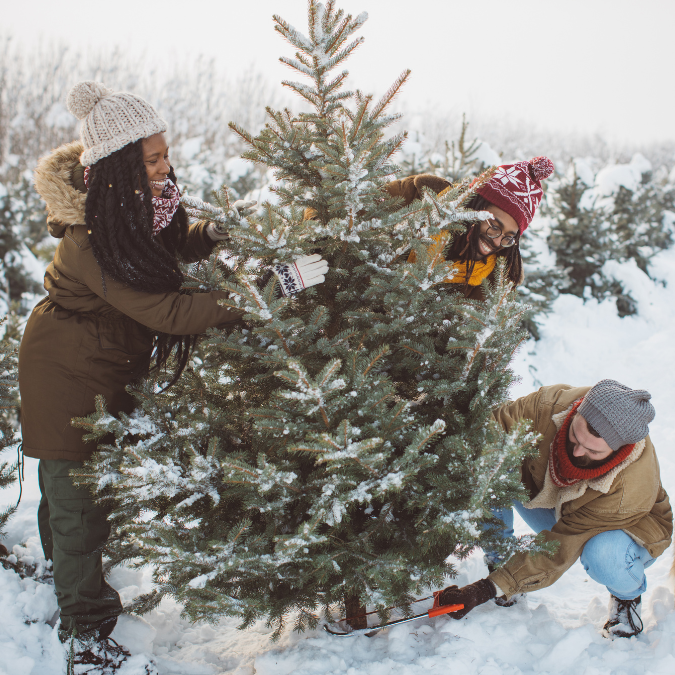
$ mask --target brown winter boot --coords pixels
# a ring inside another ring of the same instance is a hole
[[[74,638],[69,646],[70,650],[68,663],[71,675],[115,675],[124,665],[130,656],[130,652],[110,637],[102,639],[98,638],[80,639]],[[153,658],[146,658],[145,663],[136,663],[136,668],[133,672],[139,675],[160,675]]]
[[[130,655],[126,649],[109,638],[100,639],[96,636],[72,637],[69,646],[68,673],[75,675],[85,674],[100,675],[111,675],[117,672]]]
[[[609,613],[609,617],[603,628],[603,636],[612,639],[615,637],[632,637],[642,632],[643,628],[643,624],[641,618],[641,596],[630,600],[621,600],[610,594]]]

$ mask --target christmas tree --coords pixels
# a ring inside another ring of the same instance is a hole
[[[415,594],[440,586],[456,569],[445,560],[451,553],[463,558],[479,545],[508,554],[531,544],[530,538],[501,541],[490,509],[524,497],[519,468],[524,454],[534,451],[535,436],[522,423],[505,435],[491,420],[491,410],[505,400],[513,377],[508,364],[525,334],[519,327],[524,312],[500,265],[484,302],[468,301],[443,280],[452,272],[442,253],[464,221],[488,217],[462,208],[490,171],[472,186],[468,180],[437,196],[432,193],[403,209],[381,189],[397,170],[391,159],[404,137],[384,134],[396,117],[386,110],[409,74],[404,73],[379,101],[359,91],[345,91],[346,71],[335,71],[363,40],[353,37],[367,18],[310,0],[308,36],[275,15],[276,30],[298,50],[294,58],[281,59],[310,83],[284,82],[310,105],[306,113],[268,110],[269,122],[257,137],[234,125],[250,149],[244,157],[275,170],[277,204],[264,204],[261,215],[236,225],[224,218],[231,239],[209,261],[190,269],[190,286],[203,289],[218,288],[229,291],[228,305],[246,309],[246,325],[229,333],[211,330],[177,384],[164,392],[159,375],[134,390],[139,406],[131,416],[110,417],[101,398],[96,413],[76,423],[101,445],[77,480],[93,486],[110,509],[116,535],[108,546],[111,562],[153,563],[156,591],[137,600],[132,609],[146,611],[168,593],[176,597],[192,620],[215,620],[224,614],[242,618],[242,628],[263,617],[280,632],[292,613],[298,630],[317,625],[319,611],[352,614],[370,604],[384,617],[390,604],[408,608]],[[262,270],[317,251],[331,263],[326,281],[291,298],[280,298],[273,278],[261,287]],[[214,199],[226,211],[230,205],[226,189]]]
[[[591,294],[602,297],[604,283],[600,280],[599,271],[612,254],[608,230],[607,215],[597,203],[597,197],[590,191],[588,171],[579,173],[576,162],[572,161],[566,174],[555,187],[549,200],[550,206],[544,205],[543,211],[552,217],[549,245],[556,255],[558,266],[567,270],[570,281],[567,292],[583,297],[587,285],[591,290]]]

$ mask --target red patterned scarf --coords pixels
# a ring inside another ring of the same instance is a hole
[[[159,197],[152,196],[152,201],[154,212],[153,236],[169,225],[179,205],[180,195],[178,188],[171,180],[167,179],[166,180],[162,195]],[[84,170],[84,184],[88,188],[90,167],[88,165]]]
[[[626,459],[634,449],[636,444],[624,445],[608,459],[606,463],[594,468],[583,468],[574,466],[568,455],[566,445],[570,426],[578,408],[583,399],[575,403],[552,442],[549,457],[549,471],[554,484],[559,487],[565,487],[573,485],[582,480],[589,480],[600,476],[606,473]]]

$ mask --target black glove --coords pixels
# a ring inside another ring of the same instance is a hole
[[[441,591],[434,594],[435,598],[434,607],[438,606],[442,606],[454,604],[463,604],[465,609],[450,613],[450,616],[455,619],[463,618],[467,613],[477,606],[482,604],[491,599],[496,597],[496,590],[494,585],[489,579],[485,578],[468,585],[461,588],[455,585],[448,587]]]

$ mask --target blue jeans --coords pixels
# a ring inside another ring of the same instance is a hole
[[[606,586],[610,593],[622,600],[633,599],[645,592],[647,585],[645,569],[653,564],[655,560],[644,547],[638,544],[622,530],[610,530],[594,536],[586,543],[580,558],[581,563],[588,574],[595,581]],[[527,525],[536,533],[546,530],[551,530],[557,521],[554,509],[526,509],[521,502],[515,501],[514,506]],[[514,520],[513,509],[496,510],[492,513],[504,522],[503,537],[513,536],[513,526]],[[486,551],[486,559],[491,562],[499,562],[494,555]]]

